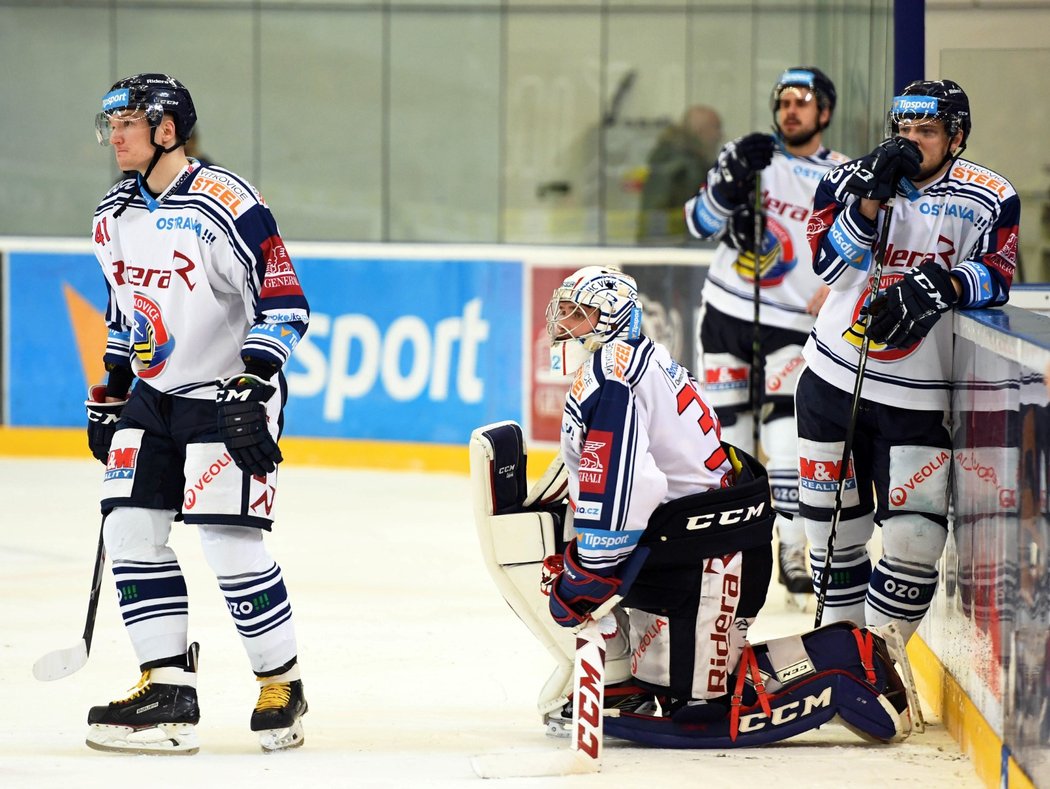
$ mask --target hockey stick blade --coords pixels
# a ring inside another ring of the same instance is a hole
[[[478,776],[484,779],[539,777],[551,777],[598,772],[601,763],[577,751],[569,751],[551,752],[524,752],[520,751],[479,755],[471,758],[471,764],[474,771]]]
[[[105,520],[104,515],[100,527],[92,577],[91,588],[83,633],[79,642],[70,648],[51,652],[43,656],[34,663],[33,670],[34,677],[41,681],[52,681],[71,675],[85,666],[90,652],[96,617],[103,571],[105,566],[106,552],[103,533]]]
[[[82,639],[71,648],[57,650],[46,654],[37,660],[33,666],[33,676],[40,681],[51,681],[66,677],[78,671],[85,666],[88,659],[88,652],[86,640]]]

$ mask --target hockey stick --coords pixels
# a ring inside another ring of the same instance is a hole
[[[577,631],[573,688],[573,719],[570,750],[552,753],[544,752],[513,752],[472,756],[471,763],[476,774],[482,778],[538,777],[593,773],[600,771],[602,752],[606,641],[600,630],[598,619],[591,618]],[[615,596],[592,615],[600,618],[599,611],[611,609],[622,598]]]
[[[47,653],[36,661],[33,666],[33,674],[36,679],[42,681],[51,681],[65,677],[83,668],[87,661],[90,651],[106,554],[103,536],[104,516],[100,528],[85,626],[81,640],[72,647]]]
[[[838,473],[833,515],[816,603],[815,627],[821,627],[825,604],[836,535],[842,512],[842,501],[859,409],[863,380],[869,353],[870,339],[867,332],[870,315],[864,315],[864,333],[862,338],[848,424],[843,447],[843,452]],[[869,305],[876,299],[879,293],[883,263],[887,246],[888,233],[896,197],[896,192],[887,200],[875,262],[875,268],[870,281],[870,290]]]
[[[755,178],[754,233],[753,238],[754,246],[753,299],[754,303],[752,349],[751,394],[753,456],[758,459],[759,455],[762,397],[764,382],[761,369],[760,285],[761,280],[760,261],[763,234],[761,213],[762,207],[761,174],[756,171]]]

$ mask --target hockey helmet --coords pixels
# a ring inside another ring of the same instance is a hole
[[[771,108],[775,118],[781,94],[784,90],[790,87],[804,87],[812,91],[816,98],[820,109],[828,109],[832,114],[836,106],[837,96],[835,86],[829,77],[819,69],[813,66],[796,66],[785,70],[780,76],[771,93]]]
[[[589,355],[614,339],[635,339],[641,335],[641,309],[636,282],[632,277],[613,267],[586,266],[573,273],[556,288],[546,311],[547,330],[551,340],[551,370],[566,375],[571,375],[580,367]],[[587,331],[572,330],[583,321],[587,322]]]
[[[189,92],[183,84],[169,75],[156,73],[144,73],[122,79],[115,83],[102,99],[102,110],[96,117],[96,134],[100,145],[108,145],[110,128],[109,117],[114,112],[131,109],[142,110],[152,130],[160,124],[165,113],[170,113],[174,118],[176,134],[180,143],[184,144],[192,134],[197,118],[193,102]]]
[[[910,121],[927,122],[935,120],[942,121],[949,138],[953,138],[957,131],[962,131],[961,147],[965,147],[971,128],[971,118],[968,97],[958,84],[950,80],[923,81],[919,80],[912,82],[904,88],[901,94],[895,97],[888,117],[889,130],[892,135],[898,133],[900,121]]]

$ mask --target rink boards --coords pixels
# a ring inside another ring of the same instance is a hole
[[[691,365],[699,294],[710,253],[707,249],[611,249],[502,246],[288,244],[312,308],[311,328],[288,365],[285,457],[291,464],[466,472],[466,441],[474,426],[509,418],[525,425],[535,469],[545,463],[557,439],[565,382],[548,375],[543,313],[551,292],[564,276],[582,265],[618,265],[637,277],[645,306],[646,330]],[[987,785],[1050,787],[1050,589],[1048,512],[1050,415],[1042,373],[1050,362],[1050,319],[1012,305],[1004,309],[956,314],[953,474],[955,520],[942,563],[938,595],[911,649],[926,698],[952,730]],[[83,400],[87,385],[101,380],[105,295],[97,265],[86,242],[0,238],[2,355],[0,455],[83,456]],[[1050,309],[1045,292],[1016,290],[1014,304]]]

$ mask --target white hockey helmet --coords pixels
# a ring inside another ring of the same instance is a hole
[[[546,312],[547,329],[551,340],[551,371],[567,376],[573,374],[593,352],[614,339],[635,339],[641,335],[641,310],[636,282],[632,277],[612,267],[586,266],[573,273],[555,290]]]

